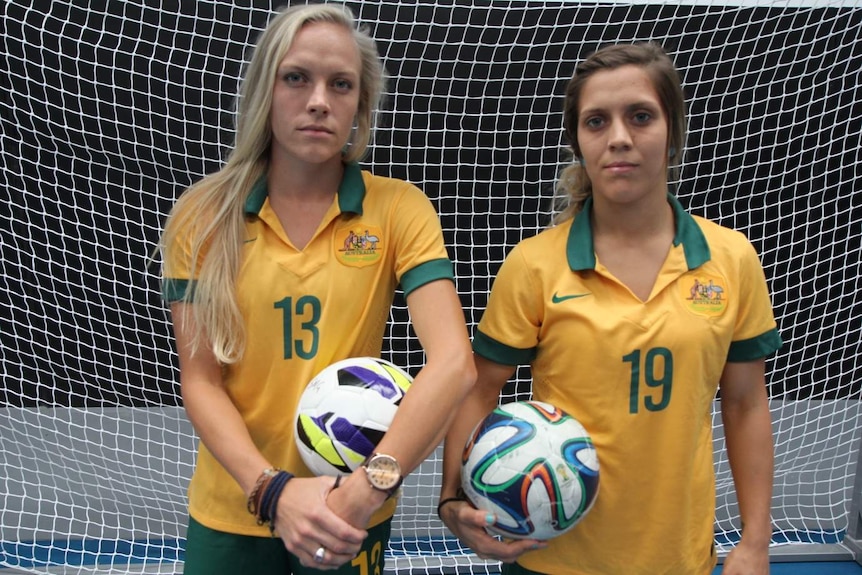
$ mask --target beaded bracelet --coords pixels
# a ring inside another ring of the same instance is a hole
[[[256,481],[247,500],[247,508],[250,513],[257,517],[259,516],[260,504],[260,499],[263,493],[266,489],[267,484],[277,475],[280,470],[276,468],[266,468],[261,474]]]

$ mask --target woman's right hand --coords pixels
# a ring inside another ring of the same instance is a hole
[[[459,539],[464,544],[471,548],[481,559],[501,561],[505,563],[514,563],[524,552],[543,548],[547,546],[545,542],[531,539],[521,540],[507,540],[501,541],[487,532],[486,527],[493,525],[496,519],[494,514],[474,508],[466,501],[454,500],[444,504],[440,510],[441,518],[445,524]]]
[[[274,531],[282,540],[289,551],[299,558],[302,565],[323,570],[332,570],[353,559],[359,553],[362,543],[367,535],[367,531],[352,526],[332,511],[326,503],[327,496],[333,486],[333,477],[317,477],[313,478],[292,478],[284,488],[278,501]],[[322,547],[325,551],[321,555],[319,551]]]

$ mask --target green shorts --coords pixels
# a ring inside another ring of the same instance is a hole
[[[226,533],[207,528],[190,517],[186,541],[184,575],[307,575],[325,573],[333,575],[358,575],[363,574],[378,575],[383,573],[384,563],[384,553],[388,544],[391,528],[391,518],[369,529],[361,550],[355,559],[336,570],[324,571],[301,565],[297,557],[288,551],[280,538],[248,536]]]

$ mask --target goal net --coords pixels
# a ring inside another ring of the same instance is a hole
[[[419,185],[438,207],[470,329],[480,318],[494,276],[512,245],[544,228],[551,218],[555,179],[562,164],[561,93],[577,62],[603,44],[649,40],[662,43],[683,74],[690,115],[688,146],[676,194],[689,210],[746,233],[761,254],[785,347],[767,363],[776,448],[773,545],[839,543],[846,530],[859,445],[862,338],[862,198],[860,164],[862,117],[862,5],[861,0],[636,2],[587,2],[536,0],[366,0],[347,3],[376,36],[391,79],[382,124],[363,166]],[[182,411],[170,325],[158,291],[158,268],[149,264],[166,214],[184,187],[217,169],[232,141],[233,101],[246,53],[278,4],[268,2],[144,2],[72,3],[4,1],[0,87],[0,339],[0,565],[30,572],[152,572],[181,564],[186,516],[186,486],[194,464],[196,438]],[[498,565],[478,560],[435,517],[440,468],[439,449],[407,480],[388,553],[388,569],[417,573],[494,572]],[[723,552],[739,541],[740,521],[723,446],[720,418],[714,417],[718,493],[715,539]],[[398,296],[383,355],[415,373],[424,361]],[[529,397],[529,371],[522,367],[504,391],[503,401]]]

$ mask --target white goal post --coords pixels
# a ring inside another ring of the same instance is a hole
[[[862,391],[862,162],[862,0],[588,2],[537,0],[359,0],[346,2],[377,39],[390,77],[381,127],[363,165],[418,184],[438,207],[470,329],[480,319],[493,277],[511,246],[549,224],[556,177],[562,163],[561,93],[577,61],[603,44],[650,40],[664,44],[683,74],[690,115],[687,151],[676,194],[689,210],[746,233],[762,257],[784,346],[767,364],[776,448],[773,549],[775,556],[855,554],[860,533],[858,460]],[[171,331],[158,290],[158,268],[149,265],[165,216],[182,189],[218,167],[232,141],[232,104],[246,53],[279,2],[115,0],[105,3],[4,1],[0,61],[0,550],[0,566],[27,572],[167,573],[181,564],[186,514],[186,484],[193,468],[196,438],[182,411]],[[439,449],[406,482],[388,554],[388,569],[406,573],[494,573],[497,565],[479,560],[442,527],[435,513],[440,466]],[[739,519],[716,409],[717,544],[724,553],[739,539]],[[408,326],[403,298],[397,296],[383,356],[415,373],[424,356]],[[529,371],[520,368],[502,400],[529,397]]]

